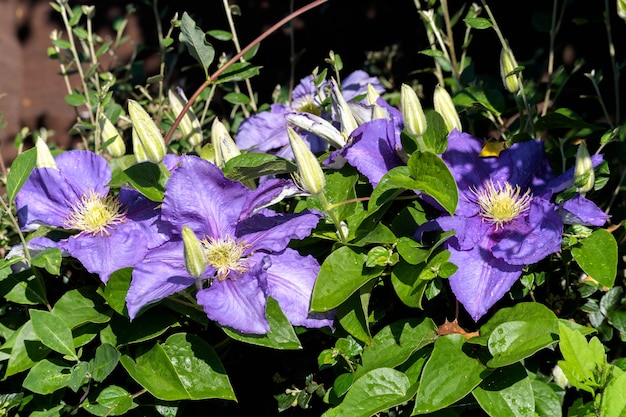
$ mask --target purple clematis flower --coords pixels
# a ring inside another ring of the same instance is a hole
[[[126,300],[130,317],[134,318],[143,307],[199,283],[201,287],[196,294],[197,300],[211,320],[246,333],[264,334],[270,329],[265,314],[267,297],[275,298],[291,324],[315,328],[332,325],[332,315],[309,313],[310,297],[320,266],[313,257],[301,255],[296,251],[287,247],[291,239],[304,239],[318,223],[321,214],[310,211],[294,214],[280,214],[268,209],[259,208],[279,197],[290,182],[285,180],[268,180],[254,191],[226,178],[216,166],[196,156],[184,156],[168,182],[162,207],[162,218],[171,224],[176,235],[167,243],[149,251],[144,260],[135,267],[131,284]],[[207,267],[199,282],[187,272],[184,259],[184,247],[180,236],[183,226],[188,226],[203,244]]]
[[[287,134],[285,115],[292,112],[306,112],[331,120],[331,115],[321,113],[320,104],[326,97],[319,94],[325,94],[325,83],[317,90],[314,84],[312,75],[302,79],[293,91],[290,104],[273,104],[269,111],[261,112],[246,119],[241,125],[235,138],[236,144],[240,149],[255,152],[273,153],[279,156],[289,159],[293,158]],[[347,76],[342,83],[342,94],[346,100],[352,100],[366,93],[368,82],[379,92],[383,92],[384,88],[377,78],[369,76],[366,72],[359,70]],[[313,152],[320,152],[327,148],[326,142],[310,132],[299,130],[298,132],[309,146]]]
[[[43,224],[77,233],[56,242],[44,237],[35,238],[29,242],[35,247],[55,247],[79,260],[88,271],[99,275],[100,279],[106,283],[113,272],[124,267],[131,267],[141,260],[149,248],[162,244],[166,240],[165,225],[159,221],[157,205],[133,189],[121,189],[118,195],[110,195],[108,184],[112,175],[107,160],[90,151],[75,150],[63,153],[55,158],[56,168],[35,168],[16,197],[17,212],[20,226],[25,231],[33,230]]]
[[[482,158],[478,156],[483,146],[481,140],[453,129],[448,138],[448,148],[441,156],[450,169],[458,185],[460,196],[455,216],[442,216],[423,226],[417,231],[418,237],[426,230],[437,228],[446,231],[456,231],[455,235],[446,241],[446,247],[450,252],[450,261],[460,268],[449,279],[452,291],[474,320],[480,319],[512,286],[520,276],[524,267],[560,250],[564,222],[572,221],[598,226],[603,224],[608,217],[592,202],[580,196],[570,199],[560,207],[550,201],[554,194],[565,189],[574,182],[573,169],[555,178],[545,157],[543,141],[533,140],[515,144],[501,152],[499,157]],[[602,160],[596,157],[594,161],[596,165]]]

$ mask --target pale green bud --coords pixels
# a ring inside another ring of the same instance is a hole
[[[619,17],[626,21],[626,0],[617,0],[617,13]]]
[[[223,168],[228,161],[234,157],[240,155],[241,153],[224,124],[216,117],[212,123],[211,132],[211,139],[214,151],[215,163],[218,167]]]
[[[331,79],[330,83],[331,87],[332,106],[339,119],[341,132],[345,133],[346,135],[350,135],[358,126],[357,122],[348,104],[334,79]]]
[[[183,135],[183,136],[191,146],[196,146],[203,142],[202,130],[200,122],[193,111],[191,107],[190,107],[182,118],[178,127]],[[187,100],[182,91],[180,93],[169,89],[168,94],[170,105],[176,117],[178,117],[187,103]]]
[[[142,143],[139,138],[138,134],[135,128],[133,126],[132,131],[132,142],[135,159],[137,163],[147,162],[149,160],[147,156]]]
[[[584,141],[581,141],[577,150],[574,175],[574,179],[577,192],[583,194],[589,191],[593,188],[595,180],[595,175],[590,154]]]
[[[290,145],[294,154],[299,174],[300,185],[307,191],[312,194],[317,195],[321,193],[326,185],[326,181],[321,167],[318,160],[300,136],[288,125],[287,129]]]
[[[207,260],[203,244],[197,237],[191,228],[187,226],[183,226],[182,231],[182,235],[184,246],[184,259],[186,268],[190,275],[196,278],[202,277],[207,266]]]
[[[460,133],[462,130],[460,119],[452,99],[450,95],[445,88],[438,84],[435,88],[433,99],[434,108],[442,117],[449,132],[456,128]]]
[[[559,365],[555,365],[555,366],[552,371],[552,375],[554,379],[554,383],[563,389],[564,389],[570,386],[570,383],[567,377]]]
[[[128,105],[128,110],[137,141],[141,143],[145,157],[149,161],[155,163],[161,162],[165,156],[166,152],[166,146],[162,135],[158,127],[147,112],[145,111],[139,103],[129,98]],[[135,155],[138,159],[136,160],[140,162],[139,158],[137,154],[142,151],[135,150]]]
[[[380,95],[372,85],[371,83],[368,83],[367,86],[366,105],[374,105],[379,97],[380,97]]]
[[[337,149],[341,149],[346,143],[344,136],[331,123],[324,119],[311,113],[301,112],[292,112],[285,115],[286,120],[296,126],[302,129],[312,133],[324,139],[328,144]]]
[[[510,48],[506,47],[502,49],[500,57],[500,74],[504,85],[507,90],[512,93],[517,93],[520,89],[520,77],[519,73],[515,71],[518,66],[517,62]]]
[[[403,119],[405,127],[409,133],[417,137],[422,136],[426,132],[427,124],[426,116],[424,112],[417,94],[413,88],[406,84],[401,84],[401,107]]]
[[[126,148],[125,143],[114,124],[103,114],[100,118],[101,138],[104,144],[111,141],[105,148],[106,152],[113,157],[119,157],[123,156],[126,152]]]
[[[58,168],[48,146],[44,139],[40,137],[38,137],[35,144],[37,153],[36,164],[36,168]]]

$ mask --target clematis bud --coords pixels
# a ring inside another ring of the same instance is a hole
[[[373,85],[370,83],[368,83],[367,86],[366,105],[374,105],[379,97],[380,97],[380,95]]]
[[[347,135],[351,134],[358,126],[356,121],[348,104],[334,79],[331,79],[330,83],[331,87],[332,107],[340,122],[341,132]]]
[[[135,159],[138,163],[146,162],[149,161],[142,143],[139,138],[138,134],[135,128],[133,126],[132,131],[132,142]]]
[[[146,160],[155,163],[161,162],[165,156],[166,152],[166,145],[159,129],[150,116],[142,107],[138,102],[129,99],[128,104],[128,111],[132,122],[133,132],[133,143],[140,143],[142,150],[134,149],[137,161],[142,162]],[[140,161],[138,154],[143,154],[144,158],[143,161]]]
[[[291,112],[284,115],[287,121],[302,129],[312,133],[320,137],[336,149],[342,148],[346,143],[344,136],[328,121],[318,116],[304,112]]]
[[[427,124],[426,116],[424,112],[415,90],[406,84],[401,84],[401,107],[404,124],[408,132],[417,137],[422,136],[426,132]]]
[[[38,168],[58,168],[48,146],[42,137],[38,137],[36,141],[36,153],[37,151],[36,166]]]
[[[445,88],[439,85],[436,85],[434,93],[433,102],[435,110],[442,116],[449,132],[455,129],[461,133],[462,128],[459,116],[451,97]]]
[[[326,180],[319,162],[315,156],[310,150],[303,140],[291,127],[287,126],[287,131],[291,147],[294,154],[299,174],[301,186],[307,191],[315,195],[321,194],[326,184]]]
[[[595,177],[594,171],[590,154],[584,141],[581,141],[577,150],[574,175],[574,183],[576,187],[576,191],[583,194],[589,191],[593,188]]]
[[[126,152],[126,148],[125,143],[114,124],[103,114],[100,118],[101,140],[102,138],[103,143],[109,142],[105,149],[106,152],[113,157],[119,157],[123,156]]]
[[[189,108],[181,120],[179,126],[181,132],[186,141],[192,146],[196,146],[203,142],[202,130],[200,122],[191,108]],[[170,105],[176,117],[178,117],[187,103],[187,100],[182,90],[177,91],[169,90],[168,95]]]
[[[182,237],[184,245],[184,254],[185,266],[190,275],[197,279],[203,275],[207,266],[207,262],[204,248],[201,241],[197,237],[191,228],[187,226],[183,226],[182,231]]]
[[[216,117],[212,123],[211,132],[211,138],[213,145],[215,155],[215,164],[222,169],[228,161],[234,157],[240,155],[241,153],[223,123]]]
[[[515,71],[518,67],[517,62],[510,48],[506,47],[502,49],[500,57],[500,74],[504,85],[507,90],[512,93],[517,93],[520,89],[520,79],[519,74]]]

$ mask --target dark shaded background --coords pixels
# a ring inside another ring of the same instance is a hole
[[[332,0],[302,15],[293,22],[293,57],[289,25],[264,41],[253,63],[262,66],[261,74],[251,80],[261,103],[271,102],[271,93],[277,84],[288,85],[293,61],[295,81],[308,74],[317,66],[323,68],[330,49],[340,55],[344,63],[344,75],[361,68],[374,72],[382,68],[382,62],[371,58],[395,47],[391,68],[382,74],[394,89],[404,82],[423,85],[423,105],[428,106],[436,80],[433,74],[420,72],[432,66],[432,59],[418,52],[428,47],[423,24],[412,0]],[[71,140],[67,133],[76,118],[75,111],[62,100],[66,93],[57,62],[48,58],[46,51],[50,44],[49,34],[54,28],[62,29],[57,15],[45,0],[0,0],[0,93],[8,94],[0,102],[0,108],[8,125],[0,134],[1,150],[5,160],[10,160],[14,152],[11,142],[20,127],[46,127],[55,130],[54,140],[62,147],[71,146]],[[561,100],[590,121],[602,117],[599,106],[591,99],[579,99],[580,95],[594,95],[591,82],[582,75],[594,68],[606,74],[602,87],[608,109],[614,109],[606,27],[602,19],[604,1],[569,0],[556,43],[555,68],[561,65],[571,68],[575,59],[585,59],[585,66],[571,80]],[[525,66],[524,78],[540,80],[547,67],[549,36],[546,31],[553,2],[532,0],[522,3],[492,2],[491,7],[520,64]],[[154,11],[148,1],[131,2],[100,0],[88,3],[96,6],[96,31],[110,35],[112,22],[132,3],[137,10],[127,31],[134,44],[143,46],[135,58],[143,65],[143,77],[156,73],[158,64]],[[290,11],[308,3],[302,0],[242,0],[237,2],[242,14],[234,18],[243,47]],[[201,2],[186,0],[160,0],[158,6],[165,31],[174,13],[188,12],[203,30],[229,29],[221,1]],[[499,42],[493,30],[474,31],[469,54],[473,59],[477,76],[498,77]],[[187,53],[181,56],[175,79],[190,95],[203,82],[203,73]],[[626,25],[612,9],[612,30],[619,62],[625,59]],[[213,41],[217,53],[233,54],[232,43]],[[454,12],[460,10],[466,1],[449,0],[449,9]],[[130,44],[119,52],[121,59],[130,58],[132,49]],[[457,39],[462,39],[463,25],[458,25]]]

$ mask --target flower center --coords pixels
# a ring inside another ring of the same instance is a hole
[[[519,186],[512,187],[508,182],[496,185],[490,180],[485,182],[484,187],[480,190],[475,189],[471,190],[474,195],[479,206],[479,213],[483,219],[488,221],[496,226],[496,231],[502,228],[504,224],[514,219],[527,210],[533,197],[529,188],[523,195]]]
[[[299,112],[304,112],[316,115],[317,116],[321,116],[321,109],[315,104],[312,96],[307,96],[303,98],[294,103],[294,108]]]
[[[103,235],[110,235],[109,229],[117,225],[126,221],[125,215],[120,202],[115,196],[104,196],[93,191],[91,191],[81,197],[80,201],[70,205],[71,210],[64,224],[67,228]]]
[[[237,241],[229,236],[216,239],[211,237],[201,240],[205,250],[206,258],[209,265],[213,266],[216,271],[217,279],[221,282],[228,278],[231,271],[234,271],[240,274],[248,270],[247,259],[243,257],[245,250],[251,246]]]

